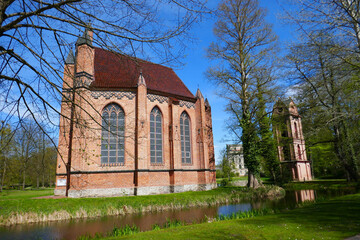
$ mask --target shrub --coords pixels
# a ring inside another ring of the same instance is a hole
[[[216,170],[216,178],[223,178],[223,172],[220,170]]]
[[[229,179],[227,178],[223,178],[221,181],[220,185],[222,186],[226,186],[229,185]]]
[[[129,225],[124,226],[126,227],[120,228],[114,227],[114,228],[111,233],[111,236],[115,237],[120,236],[130,235],[136,233],[138,233],[140,231],[138,227],[135,225],[134,224],[131,228]]]

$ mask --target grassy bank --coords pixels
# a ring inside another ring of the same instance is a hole
[[[118,237],[111,237],[106,239],[205,239],[343,239],[360,233],[360,194],[354,194],[341,197],[334,199],[313,204],[307,204],[300,208],[281,213],[244,219],[219,221],[210,223],[197,224],[166,229],[139,233],[120,238]]]
[[[246,176],[241,176],[239,177],[232,177],[232,181],[247,181],[248,179],[248,177]],[[216,182],[218,183],[222,183],[220,182],[224,179],[222,178],[216,178]]]
[[[248,176],[241,176],[239,177],[233,177],[232,176],[231,181],[246,181],[248,180]],[[269,178],[263,177],[260,179],[265,183],[267,183],[269,180]],[[216,182],[218,183],[222,183],[220,182],[225,178],[216,178]]]
[[[360,190],[360,183],[358,182],[347,182],[344,180],[339,179],[341,180],[317,180],[305,182],[294,182],[288,183],[283,186],[286,190],[301,190],[305,189],[322,190],[338,190],[355,189]]]
[[[39,222],[61,220],[78,218],[95,217],[154,211],[158,211],[196,207],[208,206],[232,202],[238,202],[244,199],[256,199],[272,197],[279,197],[284,195],[284,191],[272,186],[267,186],[256,190],[236,187],[223,187],[208,191],[196,192],[191,192],[146,196],[117,197],[109,198],[91,198],[73,199],[69,198],[55,199],[34,199],[18,195],[12,198],[10,194],[4,197],[0,196],[0,225],[9,225],[23,223]]]

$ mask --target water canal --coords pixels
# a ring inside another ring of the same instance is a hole
[[[303,190],[299,191],[288,191],[283,199],[273,200],[246,201],[236,204],[213,206],[215,207],[194,208],[179,210],[139,214],[131,214],[124,216],[114,216],[91,219],[87,219],[29,224],[18,225],[7,227],[0,227],[0,239],[8,240],[37,239],[51,240],[56,239],[76,239],[83,235],[99,233],[106,233],[112,230],[115,226],[120,228],[126,225],[137,225],[142,231],[151,230],[153,225],[157,224],[161,226],[165,224],[167,220],[179,220],[188,223],[194,223],[203,221],[205,217],[212,218],[221,215],[229,215],[241,211],[248,211],[254,209],[261,209],[265,208],[278,209],[295,208],[297,204],[306,201],[312,201],[318,198],[325,199],[346,194],[353,193],[350,191],[326,191]]]

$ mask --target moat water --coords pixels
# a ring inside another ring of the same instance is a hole
[[[130,214],[123,216],[116,216],[88,219],[65,221],[50,222],[33,224],[24,224],[7,227],[0,227],[0,239],[4,240],[41,239],[47,240],[60,239],[67,239],[69,240],[76,239],[83,235],[89,235],[93,236],[97,233],[105,234],[111,231],[115,226],[120,228],[126,225],[135,225],[139,227],[141,231],[151,230],[153,225],[157,224],[161,226],[165,224],[167,220],[179,220],[188,223],[196,223],[204,221],[205,217],[212,218],[221,215],[229,215],[241,211],[248,211],[254,209],[272,208],[273,209],[290,209],[294,208],[300,203],[304,201],[312,201],[319,198],[326,199],[338,196],[352,193],[352,191],[326,191],[303,190],[299,191],[287,191],[285,197],[281,199],[275,200],[247,201],[236,204],[222,205],[211,207],[184,209],[186,210],[166,211],[153,213],[135,214]]]

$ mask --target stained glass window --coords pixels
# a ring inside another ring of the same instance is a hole
[[[188,114],[185,112],[183,112],[180,117],[180,129],[181,141],[181,145],[182,163],[185,164],[191,164],[191,147],[190,128],[190,120]]]
[[[160,111],[156,106],[155,108],[153,108],[150,114],[150,159],[152,164],[159,164],[163,163],[163,153],[162,148],[163,150],[162,139],[162,115]]]
[[[110,164],[108,165],[117,164],[124,164],[124,126],[125,128],[124,119],[124,113],[122,109],[119,105],[115,104],[110,104],[103,109],[102,120],[102,127],[101,150],[101,164]]]

